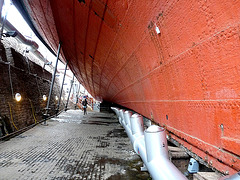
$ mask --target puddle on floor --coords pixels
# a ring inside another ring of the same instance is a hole
[[[97,164],[102,167],[104,167],[104,171],[109,173],[105,173],[103,177],[103,179],[110,180],[137,180],[135,179],[142,180],[150,180],[151,178],[148,172],[143,172],[140,170],[143,165],[143,164],[140,158],[136,155],[134,159],[130,160],[126,160],[118,159],[114,158],[110,159],[106,157],[97,157],[98,160],[94,162]]]
[[[83,124],[87,124],[98,125],[104,125],[109,126],[111,124],[118,124],[118,122],[112,121],[114,122],[110,121],[93,121],[89,120],[91,121],[87,120],[89,121],[83,121]]]
[[[120,129],[114,129],[108,132],[106,137],[112,137],[127,138],[128,137],[124,129],[122,128]]]

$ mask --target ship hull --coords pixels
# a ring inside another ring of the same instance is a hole
[[[139,0],[84,0],[53,0],[49,1],[37,0],[24,0],[22,1],[36,28],[52,49],[56,52],[58,43],[62,41],[62,61],[69,61],[69,66],[77,78],[95,98],[115,103],[131,109],[147,117],[168,130],[169,137],[175,139],[189,150],[200,157],[211,166],[224,173],[234,173],[240,170],[240,85],[240,31],[239,27],[240,7],[240,1],[220,0],[216,2],[202,0],[196,1],[182,0],[178,1],[156,0],[147,1]]]

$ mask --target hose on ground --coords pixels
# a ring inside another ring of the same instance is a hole
[[[18,129],[14,123],[13,119],[11,106],[9,102],[8,101],[10,112],[11,120],[14,127],[18,132]]]

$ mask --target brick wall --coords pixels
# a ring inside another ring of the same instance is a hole
[[[8,119],[5,123],[7,124],[9,131],[16,131],[16,128],[21,129],[35,123],[32,110],[34,110],[37,121],[39,121],[42,119],[42,115],[47,102],[43,100],[42,96],[44,95],[48,96],[49,91],[51,82],[52,75],[47,71],[43,70],[40,66],[32,62],[11,48],[6,48],[2,45],[0,45],[0,57],[1,55],[0,64],[0,111],[1,115],[5,115]],[[50,105],[51,110],[49,111],[52,116],[55,113],[55,109],[57,105],[57,101],[55,100],[55,96],[59,96],[59,90],[60,88],[58,79],[56,78],[51,100]],[[22,98],[21,102],[17,102],[13,98],[17,92],[21,94]],[[60,105],[60,109],[64,109],[64,102]],[[11,89],[10,76],[12,80],[12,87]],[[11,113],[12,115],[12,121],[11,118]]]

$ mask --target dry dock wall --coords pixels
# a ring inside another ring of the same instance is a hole
[[[34,63],[11,48],[6,48],[2,45],[0,45],[0,54],[1,58],[0,65],[0,111],[1,115],[7,117],[5,120],[9,133],[14,131],[19,130],[35,123],[34,115],[37,122],[42,119],[42,115],[46,106],[47,101],[43,101],[43,95],[49,96],[48,95],[49,92],[51,81],[52,74],[47,71],[43,70],[40,66]],[[52,96],[50,103],[50,114],[55,113],[54,109],[56,108],[57,102],[55,99],[55,96],[59,96],[60,87],[59,86],[58,80],[56,80],[53,91]],[[22,101],[18,102],[12,98],[16,93],[20,93],[22,97]],[[63,102],[59,108],[63,110]],[[12,87],[11,89],[10,77],[12,81]]]

